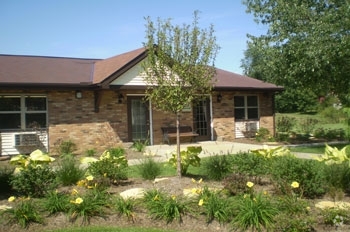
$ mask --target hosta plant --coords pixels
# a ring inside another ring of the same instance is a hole
[[[199,156],[202,150],[202,147],[200,146],[191,146],[187,147],[187,150],[180,151],[181,161],[181,174],[184,175],[186,174],[189,166],[199,167],[201,163],[201,160]],[[171,154],[173,156],[167,162],[175,168],[177,168],[177,157],[176,152],[175,152]]]

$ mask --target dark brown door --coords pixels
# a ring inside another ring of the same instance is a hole
[[[211,136],[210,124],[211,120],[210,115],[210,102],[209,98],[207,98],[199,101],[193,104],[194,130],[195,131],[199,134],[199,136],[196,140],[203,141],[210,140]]]
[[[144,141],[148,139],[149,135],[150,124],[149,123],[149,111],[148,102],[144,100],[142,96],[129,96],[127,97],[128,107],[128,121],[129,141],[133,142],[134,141]]]

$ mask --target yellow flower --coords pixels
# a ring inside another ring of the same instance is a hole
[[[77,186],[83,187],[85,184],[85,180],[80,180],[77,182]]]
[[[106,177],[107,177],[107,173],[104,173],[103,176]]]
[[[91,181],[95,178],[91,175],[90,175],[85,178],[89,181]]]
[[[174,196],[173,194],[172,199],[175,200],[176,198],[175,194]]]
[[[8,198],[8,202],[12,202],[17,198],[13,196],[12,196]]]
[[[299,183],[295,181],[293,181],[291,185],[292,188],[298,188],[299,187]]]
[[[79,197],[77,198],[73,201],[72,199],[70,202],[70,203],[77,204],[81,204],[83,201],[83,199]]]
[[[75,203],[77,204],[81,204],[83,201],[83,199],[79,197],[80,198],[76,198]]]
[[[249,181],[248,181],[246,185],[250,188],[252,188],[254,185],[254,183],[253,183]]]
[[[74,188],[71,192],[72,195],[74,195],[78,194],[78,191],[75,189]]]
[[[199,184],[202,183],[203,179],[202,181],[202,177],[198,182]]]
[[[196,183],[196,181],[193,177],[191,180],[192,180],[192,183]]]
[[[204,202],[203,199],[200,199],[198,205],[201,206],[202,206]]]
[[[159,196],[157,195],[156,195],[153,200],[155,201],[159,200]]]

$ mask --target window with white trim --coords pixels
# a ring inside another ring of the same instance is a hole
[[[234,109],[235,119],[236,121],[243,120],[254,120],[259,119],[258,97],[254,95],[248,95],[244,96],[234,96]]]
[[[9,96],[0,96],[0,129],[20,129],[43,128],[47,128],[47,101],[46,96],[38,95],[11,95]]]

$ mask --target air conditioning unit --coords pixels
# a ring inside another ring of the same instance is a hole
[[[39,139],[36,133],[26,133],[22,134],[15,134],[15,142],[14,140],[15,146],[31,146],[38,145]]]
[[[256,132],[258,129],[258,123],[256,122],[248,122],[250,123],[246,123],[246,131],[251,132]]]

